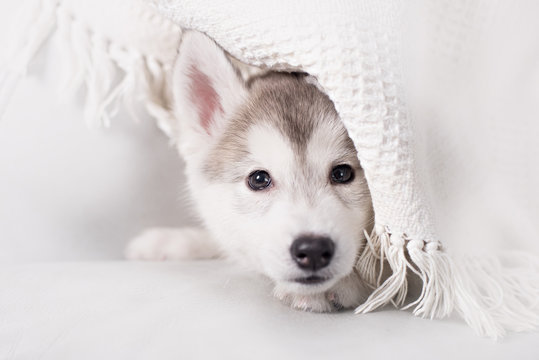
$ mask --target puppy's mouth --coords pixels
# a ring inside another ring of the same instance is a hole
[[[320,284],[325,282],[330,279],[329,278],[315,275],[311,275],[306,277],[302,277],[294,279],[295,282],[306,285],[313,285]]]

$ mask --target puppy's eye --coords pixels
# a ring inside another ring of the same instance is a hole
[[[354,172],[352,168],[348,165],[344,164],[343,165],[339,165],[334,167],[331,171],[331,176],[330,174],[331,180],[332,182],[338,184],[345,184],[351,182],[354,178]]]
[[[252,172],[249,176],[247,181],[249,186],[252,190],[259,191],[264,189],[270,186],[271,182],[271,178],[268,172],[267,172],[263,170],[259,170]]]

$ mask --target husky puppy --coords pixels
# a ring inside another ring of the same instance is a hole
[[[341,122],[332,102],[306,74],[296,74],[269,72],[244,79],[222,49],[202,33],[188,32],[184,34],[172,81],[175,111],[179,124],[179,151],[185,159],[189,190],[205,229],[174,229],[160,228],[147,230],[131,242],[126,252],[128,258],[149,260],[209,258],[223,256],[233,259],[249,269],[263,274],[273,280],[277,297],[294,308],[319,312],[358,306],[368,293],[354,268],[360,248],[364,245],[364,229],[369,231],[372,226],[373,212],[369,190],[353,144]]]

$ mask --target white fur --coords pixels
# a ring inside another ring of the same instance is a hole
[[[224,127],[226,115],[233,111],[236,107],[244,101],[245,95],[245,90],[242,83],[236,79],[237,75],[220,48],[210,39],[198,32],[191,31],[183,34],[180,55],[176,63],[173,76],[174,92],[174,111],[179,121],[179,151],[185,157],[193,156],[199,158],[205,156],[205,150],[209,149],[208,142],[214,142]],[[196,109],[190,101],[190,94],[188,72],[191,65],[194,65],[211,79],[215,90],[220,96],[224,114],[217,114],[215,121],[216,126],[214,130],[213,137],[207,136],[197,120]]]
[[[130,260],[176,260],[199,259],[217,258],[220,253],[217,246],[207,231],[199,228],[184,228],[180,229],[170,228],[151,228],[146,230],[136,237],[132,239],[125,251],[126,258]]]

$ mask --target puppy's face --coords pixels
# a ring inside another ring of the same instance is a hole
[[[228,255],[251,269],[264,273],[286,290],[298,293],[313,293],[325,291],[352,271],[363,239],[363,231],[371,225],[373,216],[370,195],[354,146],[341,123],[331,101],[302,75],[269,73],[244,82],[220,48],[202,34],[188,33],[184,38],[174,76],[175,105],[180,124],[180,150],[186,159],[188,179],[193,198],[206,225]]]

